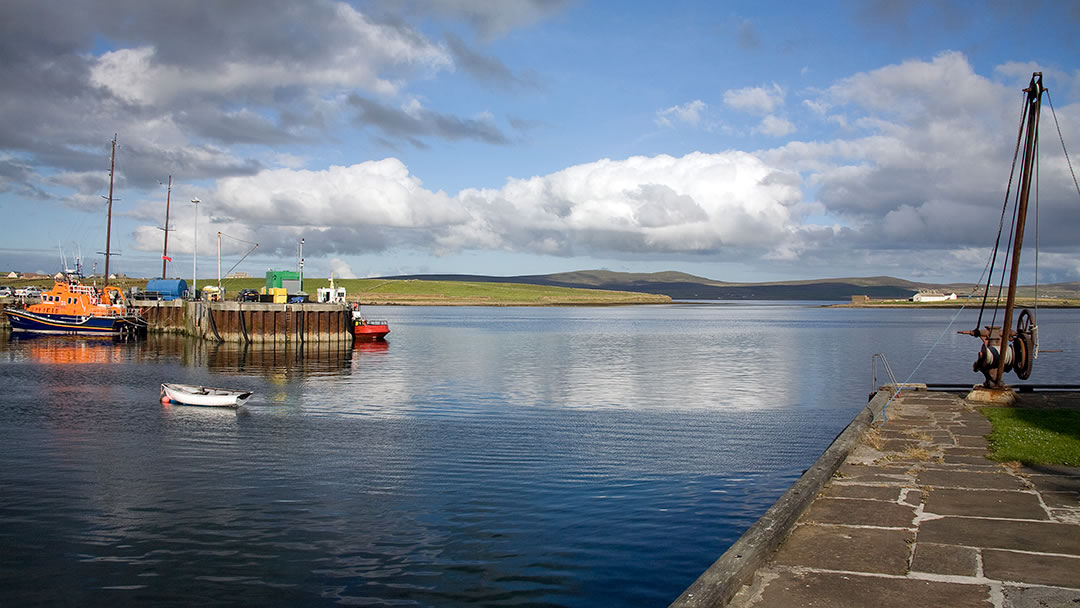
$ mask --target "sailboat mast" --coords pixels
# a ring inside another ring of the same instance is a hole
[[[167,204],[164,228],[164,241],[162,259],[163,264],[161,278],[164,279],[167,277],[166,270],[166,266],[169,259],[167,255],[168,234],[169,228],[169,211],[171,196],[171,176],[170,174],[168,183],[167,200]]]
[[[105,267],[104,286],[108,287],[109,273],[109,268],[111,253],[110,247],[111,239],[111,212],[113,200],[113,180],[115,165],[116,134],[115,133],[112,142],[112,151],[110,165],[110,179],[108,200],[107,229],[105,257]]]
[[[1041,107],[1041,96],[1044,91],[1041,72],[1035,72],[1026,91],[1027,95],[1027,117],[1024,152],[1017,215],[1017,223],[1015,232],[1006,305],[1001,332],[1001,355],[998,362],[996,380],[1000,385],[1006,364],[1006,353],[1009,346],[1021,251],[1025,229],[1029,195],[1032,180],[1034,157],[1036,153],[1037,137],[1037,129]]]

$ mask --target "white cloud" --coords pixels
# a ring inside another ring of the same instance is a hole
[[[779,137],[790,134],[796,130],[795,125],[786,119],[772,115],[769,115],[764,117],[758,126],[754,131],[770,136]]]
[[[332,258],[329,263],[330,271],[330,276],[341,279],[353,279],[357,277],[348,263],[340,258]]]
[[[829,109],[829,104],[819,101],[806,99],[801,103],[806,107],[819,116],[825,116]]]
[[[469,217],[459,203],[445,194],[424,189],[419,179],[409,174],[407,167],[397,159],[391,158],[348,166],[333,166],[320,171],[281,169],[267,170],[248,177],[232,177],[221,180],[212,198],[224,213],[243,220],[283,226],[378,226],[404,228],[439,226],[463,222]]]
[[[285,55],[274,57],[253,56],[241,59],[222,58],[220,62],[182,65],[172,64],[162,58],[155,47],[147,45],[107,52],[94,60],[90,75],[91,83],[109,90],[124,101],[145,105],[168,105],[178,98],[207,95],[221,95],[247,97],[259,92],[291,87],[304,87],[329,91],[358,88],[385,95],[395,94],[401,85],[398,81],[380,76],[380,70],[391,67],[452,68],[452,61],[446,49],[396,28],[374,22],[345,3],[333,3],[334,19],[320,35],[325,38],[340,40],[340,44],[326,45],[326,55],[313,62],[310,58]]]
[[[728,152],[717,154],[694,153],[681,157],[661,156],[599,161],[575,166],[545,176],[510,180],[500,189],[465,190],[453,197],[425,189],[400,161],[393,158],[318,171],[279,169],[262,171],[254,176],[221,180],[215,191],[205,194],[206,214],[213,215],[214,227],[204,218],[199,229],[210,232],[225,225],[248,240],[286,242],[303,232],[323,231],[323,242],[333,238],[338,250],[361,249],[371,243],[347,242],[350,237],[332,234],[334,230],[407,235],[408,242],[385,238],[385,246],[406,246],[438,254],[471,249],[488,249],[566,255],[582,252],[702,252],[741,247],[770,249],[780,242],[789,248],[799,229],[794,209],[802,202],[799,175],[779,171],[752,154]],[[139,249],[152,250],[159,246],[159,235],[148,225],[139,234]],[[191,247],[187,237],[180,237],[177,248]]]
[[[696,126],[701,121],[702,113],[707,109],[707,104],[700,100],[695,100],[684,104],[673,106],[657,112],[657,116],[655,120],[656,124],[666,127],[673,126],[673,121],[680,122]]]
[[[784,104],[785,92],[780,85],[773,83],[771,87],[754,87],[725,91],[723,98],[726,105],[736,110],[757,114],[771,114]]]
[[[469,209],[484,211],[471,226],[471,230],[501,236],[503,246],[565,254],[581,250],[618,251],[705,251],[738,246],[769,247],[781,234],[789,235],[794,226],[789,208],[801,199],[797,176],[792,180],[773,179],[777,171],[753,155],[737,152],[715,154],[694,153],[681,157],[633,157],[623,160],[604,160],[572,167],[547,176],[512,180],[499,190],[466,190],[459,196]]]
[[[510,179],[500,188],[463,190],[455,195],[427,189],[402,161],[393,158],[313,171],[283,168],[223,179],[202,198],[215,204],[216,223],[260,234],[254,240],[287,243],[301,233],[319,233],[336,260],[361,251],[398,249],[438,255],[467,251],[501,251],[561,256],[597,255],[628,259],[638,254],[685,256],[705,253],[718,260],[768,260],[802,274],[835,265],[850,269],[853,257],[907,275],[916,271],[910,259],[915,246],[926,259],[966,265],[994,230],[1008,175],[1020,92],[975,73],[961,54],[945,53],[928,61],[911,61],[845,77],[802,105],[831,121],[844,120],[852,129],[832,138],[793,142],[754,154],[736,151],[606,159],[572,166],[546,175]],[[783,90],[776,86],[730,92],[724,103],[739,109],[773,108],[778,113],[763,113],[755,131],[769,136],[789,136],[796,127],[782,115]],[[1070,248],[1080,212],[1066,210],[1065,220],[1043,227],[1043,242]],[[657,122],[700,122],[707,105],[697,100],[658,112]],[[159,246],[160,232],[148,226],[139,248],[151,251]],[[1043,160],[1043,176],[1068,176],[1064,164]],[[1063,208],[1059,190],[1045,189],[1044,206]],[[1057,108],[1065,126],[1080,106]],[[806,224],[809,215],[828,218],[828,226]],[[406,111],[424,111],[418,100],[406,103]]]

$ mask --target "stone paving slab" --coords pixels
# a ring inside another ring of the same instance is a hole
[[[969,465],[978,467],[995,468],[998,466],[987,462],[985,456],[971,456],[947,454],[943,456],[943,463],[953,465]]]
[[[836,473],[837,479],[856,481],[867,483],[883,483],[894,484],[907,482],[911,477],[906,467],[884,466],[875,466],[852,464],[843,464]]]
[[[1018,521],[956,517],[948,517],[921,522],[919,528],[918,541],[966,546],[1043,552],[1070,555],[1080,555],[1080,526],[1050,522]]]
[[[1049,516],[1038,494],[1025,492],[994,490],[978,490],[947,488],[938,488],[929,493],[925,506],[925,512],[942,515],[961,515],[971,517],[985,517],[1036,520],[1048,520]]]
[[[819,523],[856,525],[886,527],[912,527],[916,509],[908,505],[873,500],[857,499],[837,499],[822,497],[815,501],[805,516],[805,521]]]
[[[1050,508],[1065,508],[1080,509],[1080,494],[1072,492],[1055,492],[1041,491],[1040,495],[1045,504]]]
[[[1042,467],[1036,468],[1024,467],[1020,470],[1032,484],[1041,491],[1067,491],[1076,492],[1080,497],[1080,468],[1072,467]]]
[[[1080,590],[1057,588],[1003,586],[1004,608],[1040,608],[1071,607],[1080,606]]]
[[[755,608],[903,608],[936,607],[961,608],[992,608],[989,586],[976,584],[956,584],[905,578],[888,578],[835,573],[784,571],[769,583],[751,605]]]
[[[900,500],[901,488],[894,486],[850,484],[842,484],[836,483],[830,485],[824,492],[824,496],[839,498],[855,498],[870,499],[895,502]]]
[[[1028,583],[1067,587],[1080,587],[1080,557],[1071,557],[993,550],[984,550],[982,554],[984,574],[988,578],[1005,581],[1021,581]]]
[[[988,442],[983,436],[969,435],[956,435],[956,444],[963,447],[988,448]]]
[[[907,573],[911,545],[914,541],[914,530],[861,528],[857,527],[807,524],[798,527],[785,542],[784,551],[777,555],[776,564],[802,566],[813,568],[862,572],[876,572],[900,575]]]
[[[968,547],[920,542],[916,547],[911,566],[911,571],[947,575],[973,577],[977,576],[979,555],[976,549]]]
[[[954,488],[991,489],[1018,490],[1025,489],[1025,484],[1021,478],[999,470],[995,472],[978,472],[967,470],[944,471],[940,470],[925,470],[920,472],[915,479],[919,486]]]

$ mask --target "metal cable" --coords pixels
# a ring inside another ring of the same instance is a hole
[[[992,278],[992,269],[995,264],[1004,224],[1004,219],[1010,197],[1020,145],[1023,139],[1023,130],[1028,108],[1026,100],[1022,103],[1018,133],[1008,182],[999,222],[999,229],[988,267],[991,271],[987,277],[987,281],[975,329],[980,329]],[[1000,289],[998,298],[1000,301]]]
[[[1049,89],[1046,89],[1047,98],[1050,106],[1064,154],[1066,160],[1070,170],[1078,195],[1080,197],[1080,183],[1078,183],[1076,175],[1068,155],[1060,128],[1052,102],[1049,91]]]

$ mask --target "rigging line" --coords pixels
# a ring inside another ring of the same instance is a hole
[[[1026,94],[1021,106],[1020,121],[1008,183],[1002,208],[997,236],[989,264],[991,271],[987,277],[987,281],[982,300],[976,325],[976,330],[982,326],[982,319],[992,280],[992,270],[995,263],[1000,244],[1001,235],[1003,230],[1005,214],[1007,209],[1016,168],[1016,164],[1021,142],[1023,138],[1024,125],[1028,110]]]
[[[1034,163],[1035,183],[1035,266],[1034,299],[1035,321],[1037,323],[1038,314],[1039,290],[1039,187],[1040,159],[1038,130],[1036,130],[1035,153]]]
[[[258,243],[253,243],[253,246],[232,266],[226,273],[226,275],[231,274],[234,269],[249,255],[258,247]],[[242,242],[250,243],[246,241]]]
[[[1020,190],[1019,187],[1015,195],[1016,199],[1013,204],[1013,212],[1011,220],[1010,227],[1006,242],[1006,249],[999,279],[999,286],[994,303],[994,307],[990,325],[996,327],[996,318],[1001,306],[1002,293],[1005,285],[1005,277],[1012,248],[1014,233],[1019,206]],[[992,283],[992,269],[991,274],[988,280]],[[1000,235],[999,242],[996,246],[1000,248]]]
[[[1080,183],[1077,182],[1077,177],[1070,160],[1065,145],[1058,120],[1057,120],[1049,90],[1045,90],[1055,123],[1064,154],[1072,176],[1078,195],[1080,195]]]
[[[974,292],[968,295],[965,302],[956,313],[939,336],[926,352],[926,353],[901,385],[902,386],[908,385],[936,347],[937,347],[961,314],[966,308],[968,304],[974,295]],[[896,391],[888,400],[882,408],[881,412],[883,419],[887,420],[885,412],[888,405],[900,394],[901,390],[898,386]]]
[[[222,231],[221,235],[228,238],[251,245],[257,245],[257,243],[250,241],[243,240],[224,233]]]

